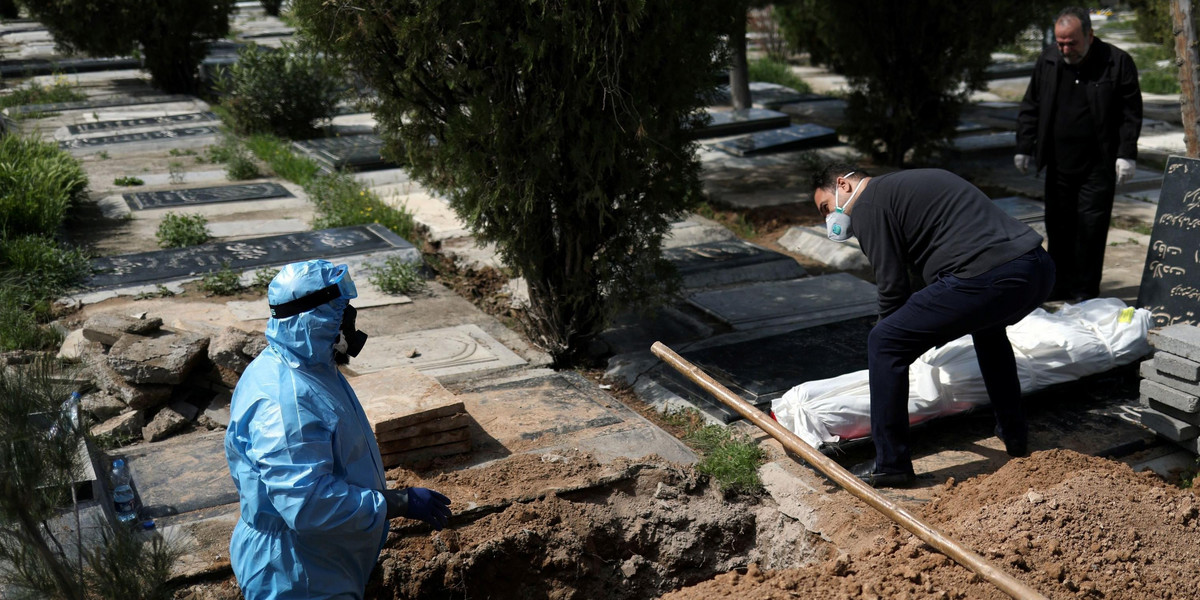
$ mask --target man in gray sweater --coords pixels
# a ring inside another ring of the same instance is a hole
[[[813,175],[814,202],[827,221],[829,239],[844,241],[855,235],[875,271],[880,319],[868,337],[872,435],[876,450],[876,460],[854,467],[855,474],[872,485],[894,487],[909,485],[916,480],[909,443],[908,368],[925,351],[970,333],[983,377],[997,420],[997,431],[1010,455],[1019,456],[1027,453],[1028,430],[1020,400],[1020,388],[1013,353],[1004,329],[1037,308],[1049,296],[1055,281],[1054,263],[1041,246],[1042,237],[1027,226],[1008,216],[977,188],[956,175],[940,169],[914,169],[874,177],[848,164],[834,164]],[[909,279],[910,266],[920,273],[925,287],[914,286]]]

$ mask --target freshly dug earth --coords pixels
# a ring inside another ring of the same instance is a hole
[[[1152,474],[1137,474],[1124,464],[1063,450],[1050,450],[1010,462],[995,473],[957,484],[952,481],[921,511],[927,522],[1050,598],[1200,598],[1196,568],[1200,554],[1199,504],[1193,491],[1173,488]],[[905,531],[895,528],[866,545],[814,566],[785,570],[760,570],[757,564],[663,596],[663,600],[693,600],[723,597],[774,599],[906,598],[910,600],[962,598],[1001,599],[1008,597],[990,584],[936,552]]]
[[[657,459],[599,464],[586,454],[570,452],[561,454],[521,455],[485,467],[451,472],[426,479],[405,470],[392,470],[388,475],[404,486],[420,485],[441,491],[453,499],[456,515],[446,530],[432,533],[425,525],[398,521],[367,592],[367,597],[384,599],[515,598],[579,599],[590,598],[648,598],[757,561],[781,569],[796,568],[830,556],[829,546],[792,519],[781,514],[768,499],[727,499],[688,469]]]

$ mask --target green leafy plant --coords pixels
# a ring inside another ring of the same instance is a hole
[[[156,232],[156,238],[160,246],[166,248],[177,248],[198,245],[211,239],[211,235],[207,228],[207,218],[200,214],[182,214],[168,213],[162,219]]]
[[[246,146],[254,155],[267,164],[276,175],[301,186],[306,186],[321,173],[316,162],[292,152],[287,141],[270,134],[256,134],[249,136],[246,140]]]
[[[235,295],[241,292],[243,288],[240,282],[240,278],[238,274],[231,270],[229,263],[224,263],[221,269],[210,273],[203,276],[199,286],[201,290],[210,295],[224,296]]]
[[[239,145],[234,152],[229,155],[226,161],[226,175],[228,179],[233,181],[257,178],[261,175],[257,165],[251,156],[245,149]]]
[[[228,77],[222,79],[218,87],[225,98],[224,105],[228,110],[234,130],[242,134],[269,133],[288,138],[310,138],[315,132],[315,125],[332,117],[343,87],[342,69],[336,62],[306,45],[285,44],[280,50],[273,50],[251,45],[239,50],[238,59],[228,70]]]
[[[227,163],[239,150],[239,145],[236,138],[227,135],[223,137],[220,143],[206,147],[205,152],[208,161],[214,163]]]
[[[696,465],[696,471],[711,476],[722,490],[728,493],[759,493],[763,487],[756,471],[766,460],[766,453],[754,440],[744,434],[735,431],[729,426],[706,424],[702,415],[695,409],[662,413],[664,420],[669,424],[683,429],[683,440],[697,450],[702,458]]]
[[[279,273],[280,269],[265,267],[255,271],[253,280],[249,287],[256,289],[266,290],[275,276]]]
[[[808,93],[812,91],[811,86],[790,69],[789,64],[783,61],[764,58],[748,62],[748,74],[750,81],[767,82],[782,85],[801,93]]]
[[[412,239],[415,232],[415,221],[411,213],[402,208],[394,208],[381,201],[378,196],[348,174],[340,173],[314,178],[305,187],[309,200],[315,204],[316,214],[312,224],[313,229],[319,229],[376,223],[383,225],[404,239]]]
[[[193,149],[187,149],[183,150],[179,149],[171,149],[168,153],[169,156],[175,157],[190,156],[194,156],[198,153]]]
[[[394,256],[389,258],[381,265],[368,266],[369,281],[385,293],[395,295],[407,294],[415,292],[423,288],[426,283],[421,274],[419,265],[411,262],[406,261],[399,257]]]
[[[173,160],[168,163],[169,182],[176,185],[184,183],[186,179],[186,172],[182,162]]]
[[[143,292],[138,294],[134,299],[137,300],[143,300],[164,297],[171,297],[175,296],[175,293],[164,285],[159,284],[153,292]]]
[[[506,3],[434,0],[407,11],[386,0],[345,1],[293,0],[292,11],[304,30],[321,32],[314,41],[341,60],[379,95],[375,113],[390,156],[404,156],[416,180],[446,195],[480,241],[495,243],[503,262],[529,283],[528,331],[561,367],[585,359],[590,342],[620,309],[662,301],[670,291],[671,267],[661,256],[661,241],[672,221],[700,201],[700,166],[687,131],[700,125],[705,93],[716,86],[712,76],[725,62],[722,36],[736,3],[696,2],[684,10],[670,0],[618,0],[596,3]]]
[[[196,76],[201,62],[207,54],[207,41],[223,38],[229,31],[229,15],[235,0],[212,0],[201,2],[190,0],[157,0],[153,2],[142,0],[39,0],[24,3],[32,17],[49,29],[60,49],[68,53],[82,52],[92,56],[117,56],[140,55],[156,87],[170,93],[195,93],[201,90]]]
[[[102,151],[98,153],[97,154],[97,158],[101,160],[109,160],[111,157],[107,151]]]
[[[35,81],[11,90],[5,95],[0,97],[0,108],[6,108],[15,106],[78,101],[86,99],[86,95],[81,92],[63,76],[56,76],[54,81],[50,86],[45,86]]]
[[[114,185],[123,186],[139,186],[144,185],[144,181],[136,176],[122,176],[114,179]]]
[[[68,153],[58,148],[56,144],[18,135],[0,137],[0,232],[7,236],[29,234],[50,235],[55,233],[70,209],[78,205],[84,197],[88,182],[86,174],[80,162]]]

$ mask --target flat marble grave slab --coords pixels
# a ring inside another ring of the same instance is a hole
[[[374,336],[369,339],[361,354],[351,360],[351,368],[362,375],[398,366],[410,367],[430,376],[445,379],[469,375],[474,376],[527,364],[524,360],[476,325],[469,324],[388,336]]]
[[[7,109],[10,114],[19,115],[35,113],[49,113],[76,110],[88,110],[121,106],[129,106],[196,101],[195,97],[182,94],[156,94],[152,95],[113,96],[79,101],[22,105]]]
[[[780,152],[803,150],[824,147],[838,143],[835,130],[815,124],[804,124],[802,125],[791,125],[785,128],[764,131],[737,138],[716,143],[711,146],[733,155],[745,157]]]
[[[123,134],[86,138],[78,138],[59,142],[59,148],[68,150],[77,149],[87,149],[106,146],[142,142],[149,142],[216,135],[221,131],[215,126],[197,126],[165,130]]]
[[[158,443],[137,445],[126,449],[124,455],[133,476],[134,484],[142,503],[141,515],[155,519],[238,502],[238,493],[230,476],[223,445],[225,431],[214,431],[180,436]]]
[[[163,191],[129,193],[122,196],[132,210],[141,210],[226,202],[294,197],[292,193],[278,183],[265,182],[257,183]]]
[[[806,272],[792,257],[740,240],[722,240],[696,245],[664,249],[663,256],[675,266],[682,279],[684,288],[701,288],[747,282],[793,279],[806,276]]]
[[[393,249],[417,251],[411,244],[379,224],[372,224],[225,242],[212,242],[196,246],[98,258],[92,261],[93,274],[84,286],[94,290],[160,281],[167,281],[219,271],[226,266],[235,271],[280,265],[315,258],[330,258]]]
[[[214,121],[218,119],[217,115],[212,112],[197,112],[181,114],[142,118],[89,122],[67,126],[67,132],[75,135],[102,132],[139,127],[162,126]]]
[[[737,330],[749,330],[797,323],[809,326],[877,314],[877,293],[874,285],[844,272],[787,281],[768,282],[727,289],[699,292],[688,297],[688,302]]]
[[[824,379],[867,368],[867,338],[875,320],[874,316],[855,319],[821,325],[756,339],[679,353],[684,357],[751,404],[763,409],[769,409],[769,403],[793,387],[808,381]],[[725,423],[740,419],[739,415],[664,362],[650,370],[647,376],[692,405]]]
[[[1118,185],[1116,189],[1117,193],[1127,193],[1135,191],[1151,190],[1160,188],[1163,183],[1163,170],[1138,167],[1130,180]]]
[[[326,172],[341,170],[365,171],[396,167],[381,156],[384,141],[376,134],[360,134],[329,138],[322,138],[293,142],[293,147],[317,161]]]
[[[954,138],[952,142],[953,148],[959,152],[968,153],[982,153],[1004,151],[1012,151],[1016,146],[1016,133],[1011,131],[1003,132],[961,136]]]
[[[1030,199],[1017,196],[994,199],[994,203],[1002,209],[1005,213],[1014,218],[1025,223],[1034,223],[1044,221],[1045,208],[1044,204]]]
[[[43,59],[11,60],[0,62],[0,77],[7,78],[27,77],[49,75],[57,73],[81,73],[129,69],[137,69],[142,66],[140,59],[129,57],[119,57],[117,58],[66,58],[52,61]]]
[[[791,123],[789,115],[771,110],[753,108],[740,110],[720,111],[708,111],[712,121],[705,127],[695,130],[691,136],[696,139],[700,139],[729,136],[787,127]]]

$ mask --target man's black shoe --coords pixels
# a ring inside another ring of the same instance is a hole
[[[1028,455],[1028,446],[1027,437],[1020,437],[1006,438],[998,424],[993,433],[1005,443],[1006,453],[1013,457],[1023,457]]]
[[[910,487],[916,482],[917,478],[915,474],[907,473],[883,473],[875,471],[875,461],[871,460],[852,467],[850,471],[852,474],[871,486],[877,488],[881,487],[894,488]]]

